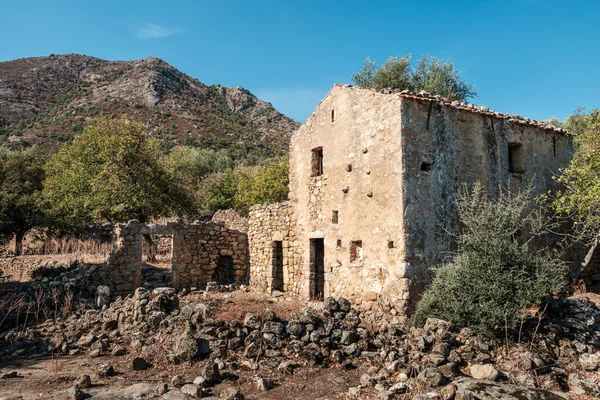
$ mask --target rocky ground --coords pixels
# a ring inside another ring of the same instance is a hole
[[[0,399],[64,399],[132,399],[136,398],[177,399],[203,398],[302,399],[587,399],[600,397],[600,310],[593,302],[583,298],[558,301],[550,305],[541,325],[526,323],[520,344],[511,344],[507,350],[504,342],[483,339],[467,329],[458,330],[443,320],[428,320],[423,328],[392,324],[383,325],[375,332],[362,327],[360,315],[345,299],[328,299],[305,308],[287,297],[272,298],[253,293],[242,287],[232,292],[176,292],[171,288],[138,289],[134,295],[105,305],[100,309],[78,309],[65,319],[52,319],[30,328],[5,332],[0,338]]]

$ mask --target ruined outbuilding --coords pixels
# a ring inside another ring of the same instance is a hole
[[[116,295],[126,295],[142,284],[143,235],[168,235],[172,237],[171,260],[170,268],[173,288],[204,288],[208,282],[215,282],[219,284],[246,283],[248,278],[247,236],[245,232],[227,227],[225,217],[223,222],[203,222],[191,224],[176,222],[169,222],[165,224],[142,224],[135,220],[115,226],[115,248],[107,261],[104,273],[106,277],[105,282],[112,284],[111,291]]]
[[[479,182],[493,197],[502,186],[514,191],[531,186],[534,196],[555,188],[552,176],[569,163],[572,156],[572,137],[564,130],[517,116],[494,112],[482,107],[447,101],[437,96],[407,92],[382,92],[336,84],[313,113],[293,135],[290,147],[290,193],[288,202],[252,207],[249,219],[250,285],[264,291],[278,290],[307,298],[345,297],[362,306],[375,302],[387,313],[405,315],[412,299],[417,298],[431,278],[427,270],[443,261],[455,247],[450,233],[458,232],[456,200],[461,188]]]

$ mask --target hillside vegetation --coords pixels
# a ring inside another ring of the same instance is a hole
[[[274,109],[271,104],[260,100],[242,87],[232,88],[209,86],[185,74],[157,57],[133,61],[108,61],[83,55],[69,54],[45,57],[27,58],[0,63],[0,142],[15,147],[26,147],[33,144],[56,146],[81,132],[89,120],[99,116],[123,116],[147,124],[150,135],[161,142],[161,146],[166,149],[178,144],[217,149],[235,149],[246,152],[257,150],[271,154],[280,154],[287,150],[290,135],[300,125]]]

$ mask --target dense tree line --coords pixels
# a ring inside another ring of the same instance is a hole
[[[287,181],[288,168],[286,156],[266,158],[256,157],[255,153],[245,158],[236,148],[234,152],[178,146],[165,155],[158,141],[149,136],[146,126],[140,123],[123,119],[100,118],[86,127],[83,133],[51,156],[36,148],[18,151],[0,147],[0,239],[16,238],[15,254],[20,253],[22,239],[26,232],[35,227],[46,227],[60,232],[76,233],[91,223],[99,221],[120,222],[135,219],[145,222],[162,217],[178,217],[193,220],[203,211],[232,207],[245,215],[253,204],[275,202],[287,199],[288,186]]]

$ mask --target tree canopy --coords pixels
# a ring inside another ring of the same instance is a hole
[[[32,148],[22,151],[10,151],[0,147],[0,235],[11,237],[14,235],[16,239],[14,253],[20,256],[23,235],[32,228],[43,224],[44,215],[40,208],[40,199],[44,177],[44,164],[46,157],[38,148]]]
[[[362,70],[354,75],[352,79],[357,86],[379,90],[389,88],[394,89],[418,91],[422,90],[439,95],[452,100],[466,101],[477,96],[475,87],[463,81],[453,63],[428,56],[421,57],[414,70],[411,66],[412,59],[410,55],[400,57],[391,57],[378,67],[375,62],[368,58],[364,60]]]
[[[162,154],[157,141],[149,138],[144,124],[122,119],[101,118],[86,127],[83,134],[75,138],[72,143],[64,145],[49,161],[46,168],[46,178],[43,191],[45,206],[49,214],[62,224],[71,227],[81,227],[89,222],[101,220],[116,222],[134,219],[146,222],[153,218],[164,216],[182,215],[193,211],[193,200],[187,191],[172,175],[161,161]]]
[[[600,236],[600,110],[596,109],[587,114],[579,112],[573,117],[569,117],[565,122],[579,131],[580,135],[576,137],[577,149],[570,165],[561,171],[561,175],[555,178],[562,185],[563,189],[556,193],[553,207],[558,211],[572,216],[575,221],[575,226],[581,238],[590,243],[597,243]]]

